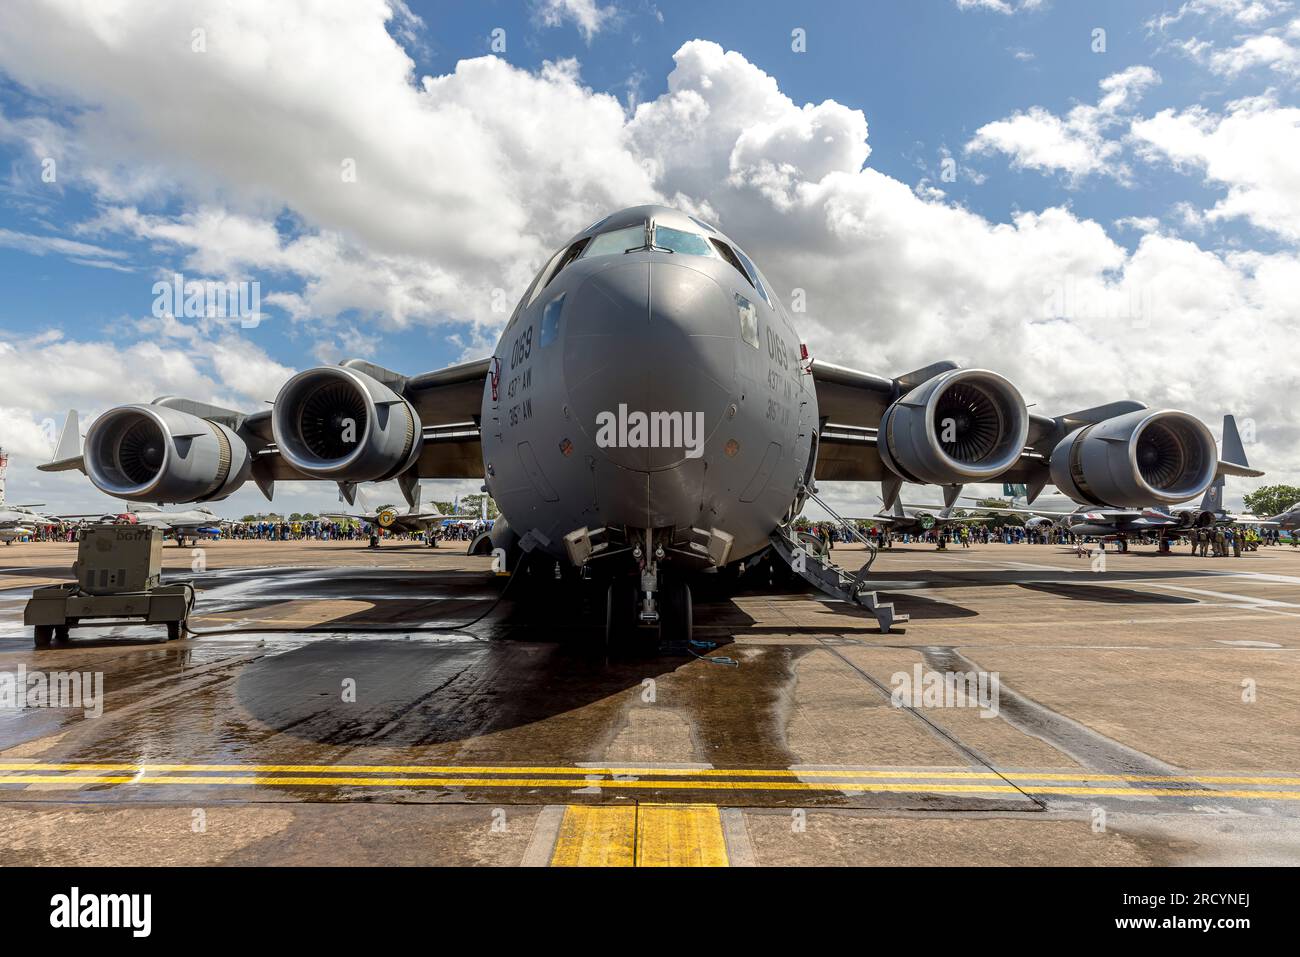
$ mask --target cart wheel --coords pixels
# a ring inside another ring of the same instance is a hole
[[[167,629],[168,641],[173,641],[178,640],[184,637],[186,620],[167,622]]]
[[[54,629],[52,625],[38,625],[34,627],[34,646],[37,648],[46,648],[50,647]]]
[[[54,627],[54,642],[57,644],[67,643],[69,640],[69,627],[65,625]]]

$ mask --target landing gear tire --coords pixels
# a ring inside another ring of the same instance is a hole
[[[636,591],[631,582],[615,581],[609,584],[606,591],[604,637],[606,649],[619,645],[628,634],[633,630],[636,611]]]
[[[660,591],[660,633],[662,641],[671,643],[690,642],[693,638],[693,600],[690,587],[685,580],[668,578],[663,584]]]
[[[695,635],[695,625],[694,602],[690,592],[690,586],[680,579],[668,579],[659,593],[659,633],[663,641],[681,642],[690,641]]]

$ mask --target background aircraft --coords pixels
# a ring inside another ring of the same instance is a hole
[[[442,523],[449,518],[476,518],[472,515],[445,514],[433,507],[420,507],[420,490],[418,485],[414,492],[414,501],[405,511],[392,504],[382,505],[372,512],[360,514],[340,513],[324,513],[322,517],[343,521],[348,520],[365,522],[376,528],[380,528],[392,532],[405,532],[409,534],[424,533],[427,547],[435,547]],[[377,545],[380,539],[376,536],[372,543]]]
[[[691,576],[757,556],[769,548],[792,562],[790,526],[819,481],[880,481],[891,509],[904,481],[943,485],[950,506],[966,483],[1025,482],[1035,497],[1049,482],[1089,507],[1133,509],[1172,504],[1200,495],[1220,474],[1260,474],[1220,460],[1209,428],[1192,415],[1125,400],[1053,416],[1030,410],[1017,388],[1001,374],[942,361],[892,378],[812,359],[783,303],[743,249],[712,224],[664,206],[641,206],[616,211],[573,236],[545,263],[519,301],[490,357],[409,376],[359,359],[298,372],[283,385],[271,408],[245,413],[172,396],[109,409],[91,423],[82,453],[74,429],[66,429],[47,471],[82,469],[102,492],[134,502],[201,502],[224,498],[251,478],[270,499],[278,480],[328,479],[353,492],[358,483],[396,479],[410,505],[420,478],[480,478],[502,513],[490,537],[514,569],[525,556],[605,589],[606,635],[613,639],[641,625],[677,640],[692,636]],[[817,585],[838,597],[862,598],[829,574]]]
[[[899,534],[922,535],[934,530],[966,524],[981,524],[991,521],[990,517],[975,515],[954,516],[955,506],[946,506],[937,510],[930,506],[914,505],[905,505],[899,500],[894,501],[892,511],[879,513],[857,521],[888,525],[891,531]]]
[[[58,519],[35,512],[34,508],[39,507],[41,503],[26,505],[10,505],[5,500],[5,486],[8,463],[8,457],[4,450],[0,447],[0,540],[9,545],[18,538],[33,535],[38,527],[61,524]]]
[[[1274,525],[1289,532],[1293,532],[1300,527],[1300,501],[1276,515],[1267,515],[1263,518],[1253,515],[1242,515],[1238,520],[1246,524]]]
[[[7,545],[20,538],[33,535],[37,528],[46,525],[57,525],[61,523],[55,518],[44,516],[31,510],[33,506],[7,505],[0,501],[0,540]]]
[[[187,537],[193,544],[200,537],[217,537],[230,522],[221,518],[205,506],[196,506],[190,509],[165,511],[151,505],[139,505],[135,508],[118,513],[102,513],[60,516],[64,521],[76,519],[96,521],[103,523],[135,524],[157,527],[163,530],[164,538],[174,538],[180,547],[185,547]]]

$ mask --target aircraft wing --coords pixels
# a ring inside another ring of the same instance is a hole
[[[422,442],[416,460],[397,478],[409,503],[414,504],[420,478],[482,478],[483,466],[479,422],[483,390],[491,375],[492,359],[484,358],[409,377],[355,358],[339,365],[372,380],[366,388],[374,393],[395,394],[409,402],[419,416]],[[252,479],[267,498],[272,499],[275,482],[282,480],[315,480],[319,477],[298,471],[281,455],[275,439],[271,408],[247,414],[175,396],[156,398],[150,405],[207,420],[236,434],[248,447]],[[86,470],[76,410],[69,413],[52,461],[37,467],[42,471]],[[340,490],[351,504],[355,483],[341,482]]]
[[[1041,509],[1030,507],[1014,507],[980,506],[976,505],[968,507],[970,511],[985,513],[1016,515],[1026,515],[1034,517],[1047,517],[1051,518],[1068,516],[1076,513],[1078,509],[1068,510],[1057,510]]]
[[[410,377],[403,377],[361,360],[349,360],[341,364],[380,380],[410,401],[419,415],[423,429],[423,447],[416,464],[418,478],[482,478],[483,464],[478,420],[480,416],[483,388],[490,371],[491,359],[485,358]],[[265,491],[265,483],[281,480],[310,480],[314,478],[300,473],[281,458],[275,445],[271,422],[271,410],[266,409],[243,418],[239,432],[258,441],[254,459],[254,478]]]
[[[1235,524],[1246,525],[1277,526],[1281,524],[1280,521],[1267,518],[1263,518],[1251,515],[1243,515],[1225,514],[1222,518]]]

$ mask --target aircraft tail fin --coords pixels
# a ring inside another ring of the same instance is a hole
[[[53,457],[50,462],[37,467],[39,471],[50,472],[73,470],[85,471],[81,437],[79,429],[79,418],[76,409],[71,409],[68,413],[61,433],[56,444]]]
[[[1220,475],[1206,490],[1199,506],[1201,511],[1218,513],[1223,511],[1223,495],[1225,484],[1224,478]]]
[[[1249,465],[1242,441],[1233,415],[1224,415],[1220,457],[1224,461],[1249,467]]]

